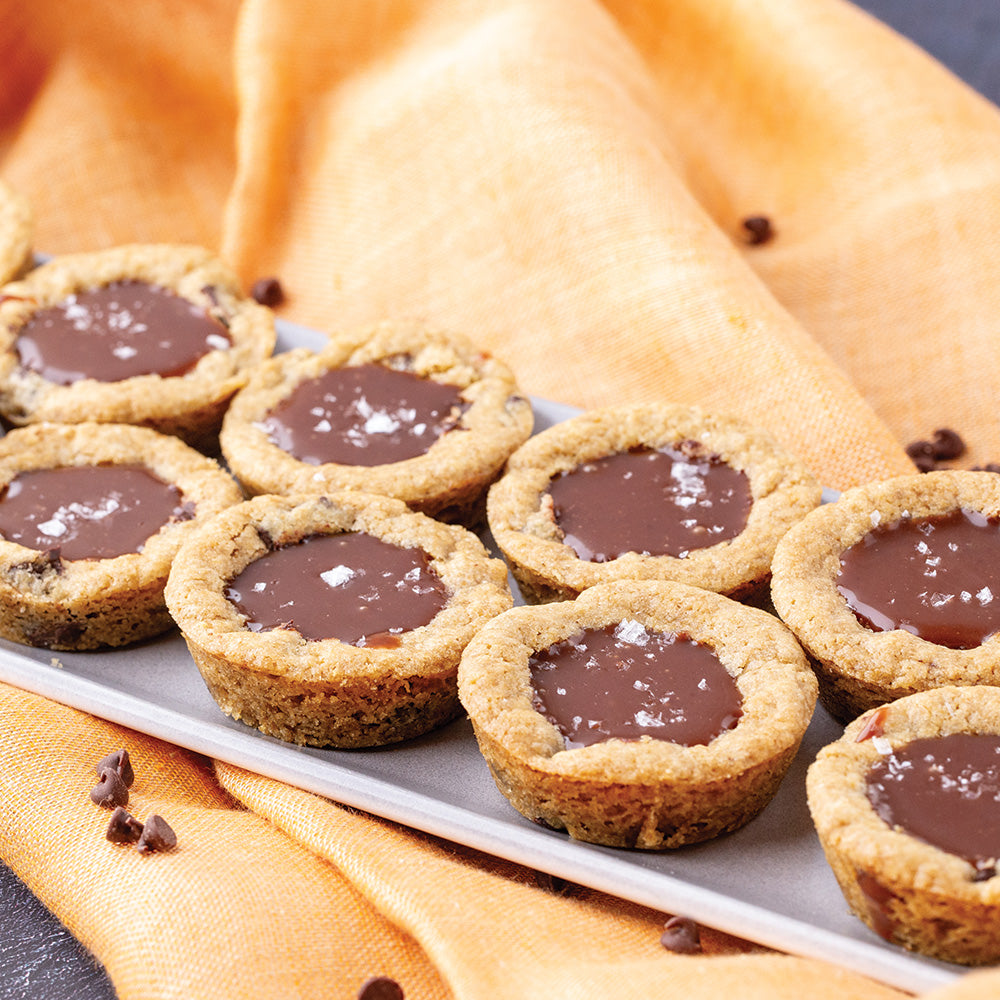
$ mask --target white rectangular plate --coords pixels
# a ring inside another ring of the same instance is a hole
[[[920,992],[952,981],[964,970],[908,953],[883,941],[849,913],[812,828],[804,793],[804,772],[819,748],[840,736],[841,729],[820,707],[777,797],[744,829],[706,844],[660,853],[618,850],[580,843],[524,820],[498,792],[479,753],[468,719],[461,719],[431,735],[398,746],[362,751],[318,750],[286,744],[227,718],[214,703],[177,632],[159,640],[117,651],[70,654],[34,649],[0,641],[0,679],[114,722],[438,836],[672,914],[682,914],[710,926],[783,951],[826,959],[900,988]],[[297,345],[319,348],[326,338],[318,332],[279,321],[279,351]],[[534,399],[537,430],[574,414],[574,409]]]

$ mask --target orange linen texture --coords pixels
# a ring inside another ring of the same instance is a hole
[[[998,299],[992,256],[1000,229],[1000,114],[914,47],[840,0],[342,0],[326,4],[296,0],[76,0],[0,0],[0,174],[29,198],[37,213],[37,248],[53,254],[136,241],[193,241],[223,252],[246,281],[277,275],[287,292],[286,318],[332,330],[399,316],[461,329],[512,365],[525,392],[580,406],[655,399],[699,404],[767,426],[834,488],[911,470],[901,445],[948,425],[971,444],[965,465],[1000,460]],[[11,688],[0,687],[0,854],[108,969],[122,1000],[349,999],[368,975],[391,974],[416,998],[482,1000],[667,996],[887,1000],[902,994],[821,962],[747,948],[709,934],[707,956],[672,956],[658,944],[664,916],[584,890],[564,897],[538,887],[528,873],[142,736]],[[166,815],[181,839],[175,853],[144,857],[103,840],[107,816],[88,800],[96,760],[124,745],[136,761],[135,813]],[[987,971],[932,993],[935,1000],[996,996],[999,977]],[[754,214],[771,218],[776,236],[757,247],[746,243],[741,220]]]

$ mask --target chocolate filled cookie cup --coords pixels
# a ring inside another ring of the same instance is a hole
[[[843,721],[896,698],[943,685],[1000,684],[1000,479],[988,472],[942,471],[895,478],[847,491],[836,501],[812,512],[780,541],[773,562],[772,596],[775,609],[809,654],[820,681],[820,698],[833,716]]]
[[[70,425],[40,424],[14,430],[0,440],[0,636],[19,643],[59,650],[82,650],[120,646],[161,634],[174,625],[162,596],[172,560],[182,542],[198,523],[243,498],[235,481],[213,461],[171,436],[134,426],[86,423]]]
[[[490,490],[487,503],[488,525],[526,600],[532,603],[570,599],[595,584],[628,579],[672,580],[739,598],[765,591],[774,547],[783,533],[821,501],[821,488],[803,464],[786,452],[769,434],[736,420],[677,405],[651,404],[593,410],[539,433],[514,453],[499,481]]]
[[[250,494],[291,494],[351,489],[397,497],[416,510],[447,521],[470,525],[481,519],[483,495],[509,456],[531,433],[533,417],[529,401],[519,394],[511,370],[460,335],[385,323],[373,329],[335,336],[318,354],[300,348],[278,356],[258,367],[246,388],[237,395],[225,419],[220,442],[229,466]]]
[[[478,744],[499,789],[521,815],[580,840],[616,847],[663,849],[706,840],[743,826],[771,800],[795,755],[814,711],[817,683],[795,638],[772,615],[699,588],[663,581],[627,581],[590,588],[573,601],[515,608],[488,623],[467,646],[459,670],[459,696],[471,719]]]
[[[107,250],[56,257],[0,290],[0,413],[13,424],[98,422],[138,424],[177,436],[198,447],[214,448],[223,413],[252,366],[272,353],[276,337],[272,312],[242,294],[236,275],[207,249],[177,245],[128,245]]]
[[[1000,849],[1000,688],[947,686],[904,697],[866,713],[847,726],[842,738],[821,750],[807,772],[807,794],[810,811],[827,859],[852,912],[885,940],[941,960],[969,965],[1000,961],[1000,882],[996,867]]]
[[[348,748],[382,745],[418,736],[452,719],[459,709],[455,677],[462,650],[481,625],[513,604],[503,563],[490,557],[477,537],[462,527],[440,523],[410,510],[400,500],[356,492],[291,496],[262,495],[221,513],[204,526],[176,556],[166,591],[168,605],[213,698],[227,714],[270,735],[299,744]]]
[[[32,210],[26,199],[17,191],[4,181],[0,180],[0,283],[11,280],[28,267],[30,263],[32,241],[34,233],[34,218]]]

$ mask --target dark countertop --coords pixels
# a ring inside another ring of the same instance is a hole
[[[0,995],[8,1000],[114,1000],[115,994],[103,971],[92,958],[7,867],[0,863]],[[858,5],[907,35],[995,103],[1000,102],[1000,6],[995,0],[859,0]]]

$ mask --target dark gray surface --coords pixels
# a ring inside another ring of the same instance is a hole
[[[112,1000],[115,994],[102,971],[79,944],[6,867],[0,863],[0,997],[11,1000]],[[863,0],[859,5],[907,35],[994,102],[1000,102],[1000,5],[994,0]]]

